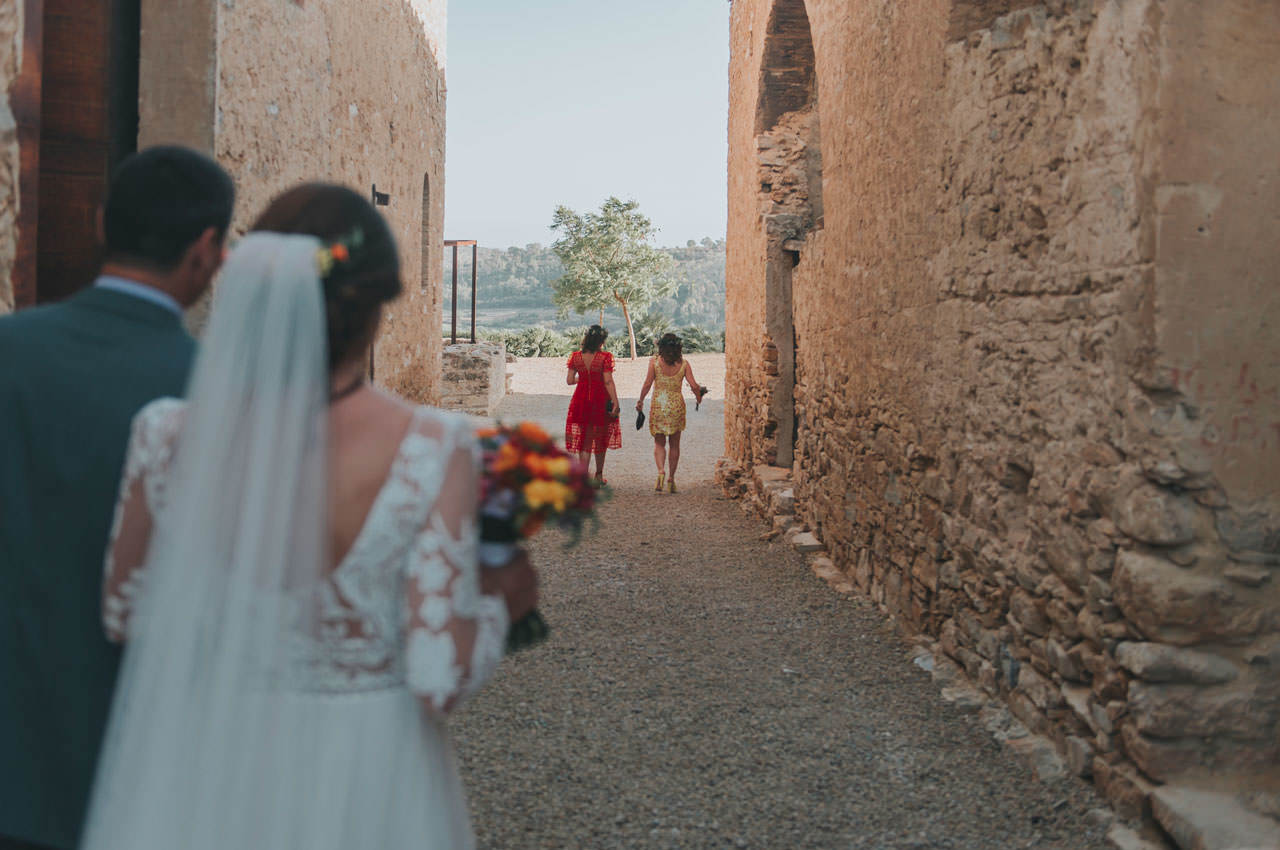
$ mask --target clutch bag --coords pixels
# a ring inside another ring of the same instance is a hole
[[[641,410],[637,411],[636,424],[635,426],[637,430],[640,430],[643,426],[645,422],[645,413]]]

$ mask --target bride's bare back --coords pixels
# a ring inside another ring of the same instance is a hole
[[[340,564],[355,543],[377,498],[388,478],[392,465],[413,422],[415,409],[402,400],[374,389],[365,389],[333,404],[329,418],[329,550],[333,566]]]

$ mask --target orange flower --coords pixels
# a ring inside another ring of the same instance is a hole
[[[350,258],[349,252],[346,246],[340,243],[331,246],[330,253],[334,260],[338,262],[347,262]]]
[[[535,478],[548,478],[552,477],[549,467],[548,460],[544,457],[535,453],[528,453],[523,460],[523,464],[530,474]]]
[[[535,423],[526,421],[521,423],[516,430],[519,437],[523,440],[531,444],[540,445],[545,444],[550,442],[550,438],[546,431]]]
[[[510,443],[505,443],[499,449],[493,463],[492,468],[494,472],[500,474],[516,469],[521,463],[522,458],[518,449]]]
[[[476,437],[481,440],[488,439],[495,437],[499,434],[499,430],[497,428],[490,427],[486,428],[480,429],[476,432]]]

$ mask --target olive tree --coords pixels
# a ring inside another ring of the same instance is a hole
[[[674,292],[678,284],[668,276],[674,261],[669,254],[649,244],[656,231],[648,218],[638,211],[638,202],[609,197],[598,211],[579,214],[562,204],[555,211],[552,229],[560,236],[551,246],[564,268],[564,275],[553,282],[554,300],[561,313],[599,311],[603,320],[603,309],[615,303],[620,306],[626,322],[632,360],[636,358],[636,342],[632,319],[632,310],[642,310],[651,303]]]

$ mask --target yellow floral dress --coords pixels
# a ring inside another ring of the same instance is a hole
[[[651,435],[671,435],[681,433],[686,428],[686,404],[682,391],[687,365],[683,360],[675,376],[665,376],[661,370],[662,362],[659,358],[654,358],[653,363],[655,379],[650,411],[649,428]]]

